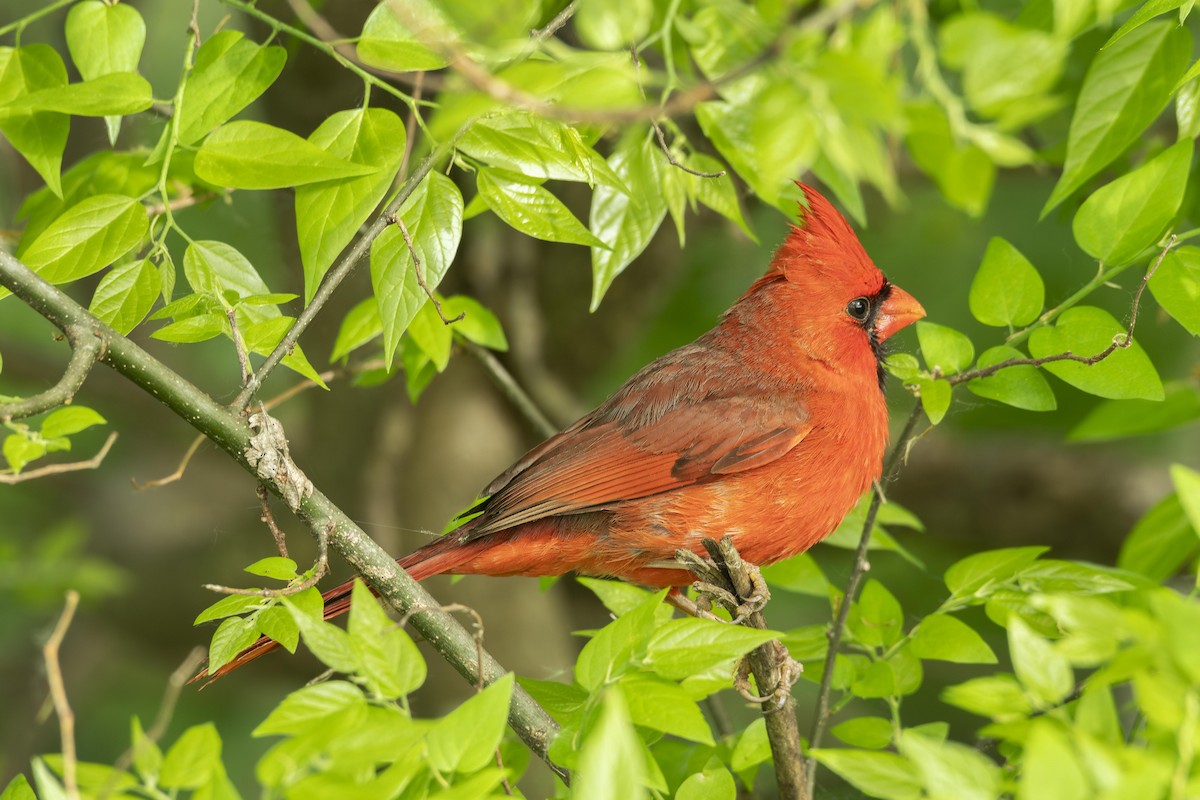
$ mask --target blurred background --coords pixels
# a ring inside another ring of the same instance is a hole
[[[202,445],[179,481],[141,492],[131,484],[166,476],[178,467],[194,436],[192,429],[119,376],[98,367],[76,400],[101,412],[121,436],[101,469],[0,488],[0,783],[27,766],[31,754],[58,750],[58,727],[49,711],[40,647],[61,610],[65,589],[78,588],[84,601],[63,650],[66,683],[75,712],[80,758],[111,763],[128,745],[129,715],[153,719],[169,675],[194,647],[207,645],[210,628],[192,629],[194,615],[216,599],[201,584],[250,585],[241,567],[274,551],[248,476],[213,446]],[[1133,522],[1170,489],[1169,461],[1198,464],[1199,426],[1113,444],[1067,444],[1063,435],[1099,402],[1052,379],[1061,411],[1047,415],[1019,411],[960,393],[945,423],[921,438],[889,496],[920,516],[926,530],[897,532],[922,567],[890,552],[874,555],[871,568],[913,615],[930,611],[945,597],[939,574],[949,562],[980,549],[1031,544],[1051,545],[1051,555],[1111,564]],[[744,210],[758,242],[711,212],[691,221],[683,250],[670,223],[614,285],[597,313],[587,313],[591,282],[587,248],[531,241],[486,213],[467,222],[462,247],[442,291],[474,295],[501,318],[511,346],[501,359],[557,424],[570,423],[646,362],[705,330],[763,269],[789,223],[779,212],[747,201]],[[538,439],[469,354],[460,352],[414,407],[400,379],[366,389],[336,382],[330,392],[307,390],[279,408],[296,460],[313,481],[390,552],[401,554],[428,540],[495,475]],[[1031,170],[1000,174],[987,212],[978,220],[948,206],[928,180],[910,168],[900,174],[904,200],[894,209],[869,192],[863,243],[887,276],[921,300],[933,320],[969,332],[981,349],[1001,340],[970,318],[965,297],[990,236],[1004,236],[1024,252],[1046,277],[1048,305],[1057,302],[1092,277],[1096,266],[1072,242],[1069,208],[1037,221],[1055,175]],[[570,632],[603,624],[607,614],[592,594],[566,579],[543,591],[534,579],[436,578],[428,583],[435,597],[481,610],[488,649],[517,674],[540,678],[563,676],[584,641]],[[315,659],[276,654],[201,692],[185,688],[167,739],[196,721],[215,720],[227,742],[251,743],[224,756],[236,784],[249,787],[255,761],[271,742],[247,737],[281,697],[321,671]],[[216,202],[187,210],[183,223],[195,238],[225,237],[250,258],[275,291],[302,291],[291,193],[237,193],[235,206]],[[288,43],[292,56],[280,79],[254,108],[272,123],[304,135],[328,115],[361,102],[361,85],[328,60]],[[0,304],[0,394],[29,395],[55,383],[68,350],[38,316],[11,298]],[[218,399],[230,400],[240,385],[236,357],[225,339],[178,348],[148,338],[149,325],[133,338]],[[136,1],[151,33],[140,68],[162,98],[174,90],[189,4],[173,0]],[[1137,335],[1163,375],[1196,379],[1200,346],[1147,301]],[[359,269],[302,340],[311,362],[324,370],[341,316],[370,292],[368,270]],[[0,141],[0,236],[20,228],[17,207],[40,180]],[[428,650],[430,679],[414,700],[418,714],[442,713],[471,689]],[[826,601],[778,592],[766,614],[772,626],[785,629],[828,619]],[[937,662],[928,668],[925,689],[906,704],[906,724],[919,724],[937,686],[992,671]],[[98,146],[105,132],[101,120],[74,120],[65,165]],[[323,9],[333,26],[354,31],[373,3],[345,0]],[[822,544],[813,553],[835,583],[844,585],[851,554]],[[307,530],[279,512],[293,555],[304,566],[315,556]],[[1134,278],[1127,274],[1123,286],[1103,289],[1094,300],[1124,319]],[[62,15],[55,13],[28,29],[30,40],[61,42]],[[903,420],[914,400],[893,380],[888,388],[896,420]],[[0,22],[29,13],[41,0],[5,0]],[[588,194],[556,185],[560,196],[584,219]],[[77,457],[98,449],[108,430],[94,429],[77,441]],[[795,690],[805,728],[816,686],[804,681]],[[205,3],[200,28],[212,31],[226,8]],[[263,393],[269,398],[298,380],[279,370]],[[721,700],[735,718],[752,712],[728,692]],[[268,33],[246,20],[229,23],[261,41]],[[915,353],[915,335],[905,330],[894,347]],[[76,298],[89,298],[94,277],[71,287]],[[979,721],[965,714],[952,720],[964,733]],[[152,140],[153,133],[132,126],[122,136]],[[349,574],[335,559],[329,587]],[[263,5],[286,18],[282,2]],[[954,711],[939,705],[934,720]]]

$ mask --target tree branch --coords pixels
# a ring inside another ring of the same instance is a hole
[[[64,463],[49,464],[29,471],[11,475],[7,474],[0,474],[0,484],[12,485],[57,474],[94,469],[101,465],[118,436],[117,432],[113,431],[109,435],[97,454],[86,460]]]
[[[533,400],[517,382],[513,376],[495,356],[491,351],[475,343],[467,341],[464,345],[467,351],[477,359],[494,383],[506,397],[531,424],[539,435],[546,439],[560,431],[545,415]]]
[[[244,468],[253,473],[247,457],[252,431],[241,415],[220,404],[124,336],[103,324],[67,295],[41,278],[10,254],[0,251],[0,283],[57,327],[64,330],[72,326],[88,329],[107,345],[101,360],[211,439]],[[317,489],[299,499],[296,515],[313,531],[329,529],[328,544],[352,566],[381,596],[402,614],[419,607],[411,623],[462,676],[473,683],[480,669],[489,683],[506,674],[506,670],[485,651],[480,665],[474,637],[448,613],[440,610],[440,604],[326,496]],[[559,726],[525,690],[516,687],[510,709],[508,721],[520,738],[562,778],[568,774],[548,759],[548,746]],[[267,487],[281,497],[283,488],[272,482]]]
[[[865,518],[851,573],[846,590],[840,602],[833,625],[828,633],[829,647],[818,695],[809,743],[810,749],[819,747],[829,720],[829,702],[837,655],[848,619],[850,608],[868,569],[868,553],[870,540],[879,508],[884,500],[878,483],[872,493],[872,499]],[[922,414],[922,406],[918,400],[911,411],[903,429],[892,448],[883,471],[882,482],[890,482],[897,474],[909,441]],[[815,788],[815,776],[819,765],[811,756],[808,760],[807,779],[808,796],[812,796]]]
[[[102,341],[85,328],[69,327],[63,331],[72,349],[72,355],[62,376],[56,385],[45,391],[23,400],[0,405],[0,423],[33,416],[54,408],[70,404],[95,363],[101,357],[103,349]]]
[[[75,718],[68,701],[59,660],[59,650],[73,618],[79,599],[79,593],[73,589],[67,591],[64,609],[50,637],[42,648],[47,671],[47,677],[56,715],[59,720],[63,765],[63,778],[66,797],[72,800],[80,800],[76,774],[77,764],[74,731]]]

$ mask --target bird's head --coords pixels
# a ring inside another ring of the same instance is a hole
[[[926,315],[918,301],[902,289],[890,283],[868,256],[850,225],[825,197],[811,187],[800,183],[808,205],[801,208],[801,219],[775,254],[768,270],[760,282],[784,288],[810,325],[809,332],[828,342],[828,346],[863,351],[862,342],[868,343],[877,362],[883,358],[885,341],[895,333]]]

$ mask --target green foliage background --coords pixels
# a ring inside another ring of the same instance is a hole
[[[188,4],[15,1],[0,12],[0,246],[226,403],[242,385],[233,337],[259,365],[318,291],[322,280],[427,156],[433,168],[398,210],[400,221],[369,242],[369,260],[341,286],[261,393],[266,398],[306,378],[328,385],[280,406],[298,464],[393,553],[421,543],[537,436],[488,384],[473,351],[494,349],[556,422],[566,423],[651,358],[698,335],[759,274],[794,214],[797,177],[819,184],[853,219],[876,262],[930,311],[888,362],[897,421],[919,396],[925,416],[873,536],[869,577],[853,604],[832,679],[833,727],[814,750],[821,797],[1200,798],[1200,603],[1196,598],[1200,522],[1199,215],[1194,142],[1200,127],[1200,77],[1190,2],[801,3],[700,0],[329,3],[317,7],[346,48],[336,59],[321,27],[282,3],[198,2],[194,42]],[[475,694],[358,589],[346,634],[315,619],[314,589],[279,601],[213,600],[201,583],[236,583],[239,567],[279,585],[303,581],[313,546],[293,534],[294,561],[273,557],[248,476],[203,446],[180,481],[138,493],[128,486],[175,470],[194,433],[120,378],[97,367],[72,406],[4,423],[4,477],[94,454],[110,428],[122,435],[100,469],[0,487],[0,740],[5,800],[62,795],[58,729],[44,713],[38,648],[71,587],[85,602],[63,650],[65,677],[77,718],[83,795],[311,797],[499,797],[504,776],[529,797],[567,793],[503,726],[516,680],[564,726],[550,757],[574,771],[574,796],[713,798],[774,791],[763,721],[729,689],[733,661],[764,638],[749,629],[676,618],[646,591],[598,581],[433,580],[437,595],[482,611],[486,646],[516,673]],[[864,522],[863,506],[822,546],[765,572],[775,591],[767,618],[806,671],[795,692],[802,734],[809,737],[832,624]],[[187,688],[162,739],[146,738],[169,674],[204,635],[217,663],[262,633],[310,651],[340,677],[296,689],[321,668],[305,655],[262,662],[198,695]],[[66,349],[18,298],[0,297],[0,393],[28,397],[56,382]],[[1062,361],[969,377],[1005,359],[1099,353],[1125,331],[1141,276],[1154,267],[1131,346],[1092,366]],[[467,316],[446,327],[416,278],[414,254],[446,317]]]

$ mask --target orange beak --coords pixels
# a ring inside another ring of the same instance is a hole
[[[918,301],[899,287],[892,285],[890,294],[880,308],[875,321],[875,329],[879,341],[884,341],[895,333],[927,315]]]

